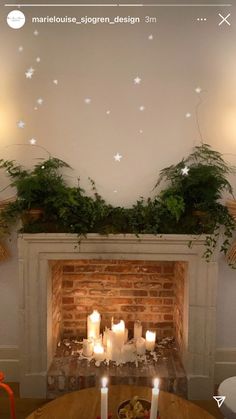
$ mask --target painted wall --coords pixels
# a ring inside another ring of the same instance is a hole
[[[195,110],[199,97],[194,88],[200,87],[205,91],[201,95],[203,99],[199,119],[204,140],[226,155],[227,161],[236,164],[236,66],[235,49],[236,27],[231,16],[232,25],[219,25],[219,12],[226,14],[224,8],[207,7],[200,10],[194,7],[182,8],[86,8],[40,8],[24,9],[28,21],[20,31],[8,28],[5,22],[6,10],[2,7],[0,53],[1,58],[0,79],[0,157],[17,160],[27,166],[48,155],[44,148],[52,154],[67,161],[75,170],[68,173],[68,181],[73,184],[80,175],[82,185],[88,188],[88,175],[95,180],[100,193],[111,203],[130,205],[140,196],[150,195],[159,170],[168,164],[175,163],[190,151],[191,147],[199,142],[199,134],[196,126]],[[18,345],[18,283],[16,238],[14,234],[10,244],[12,255],[9,261],[0,265],[0,345]],[[236,274],[227,267],[221,258],[218,300],[217,347],[236,347],[235,317]],[[157,18],[157,24],[146,23],[119,25],[33,24],[29,22],[32,14],[46,16],[107,16],[128,15],[143,18],[147,15]],[[32,66],[35,70],[31,79],[25,77],[25,73]],[[1,173],[0,186],[4,189],[8,180]],[[113,157],[118,152],[124,157],[117,163]],[[0,197],[12,196],[12,191],[7,189]],[[20,119],[26,123],[24,128],[18,128],[17,123]],[[37,141],[36,146],[32,146],[28,141],[34,137]],[[135,84],[134,79],[138,76],[142,79],[140,84]],[[201,16],[208,18],[206,22],[196,21]],[[42,106],[36,102],[39,98],[43,99]],[[236,187],[236,180],[232,177],[232,182]],[[186,118],[186,113],[191,113],[191,117]],[[142,112],[140,106],[146,107]]]

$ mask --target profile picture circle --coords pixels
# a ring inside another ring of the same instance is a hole
[[[10,27],[14,29],[19,29],[24,26],[25,22],[25,17],[24,13],[19,10],[14,10],[10,12],[9,13],[7,16],[7,22]]]

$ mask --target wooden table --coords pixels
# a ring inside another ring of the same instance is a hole
[[[90,388],[66,394],[48,403],[31,414],[27,419],[95,419],[100,412],[100,388]],[[159,404],[161,419],[214,419],[214,417],[194,404],[172,394],[165,392],[160,392]],[[119,403],[136,395],[151,400],[151,389],[146,387],[140,387],[120,385],[121,386],[109,386],[109,412],[113,414],[111,418],[117,419],[116,413]]]

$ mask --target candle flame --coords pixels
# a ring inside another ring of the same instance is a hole
[[[125,323],[122,319],[118,324],[113,324],[112,327],[112,331],[117,332],[121,331],[125,331]]]
[[[94,313],[90,314],[90,318],[92,322],[99,322],[100,320],[100,314],[97,310],[93,310],[93,312]]]
[[[97,354],[103,354],[104,352],[104,347],[99,343],[98,343],[94,345],[94,353]]]
[[[156,332],[148,331],[146,333],[146,340],[150,342],[152,342],[156,340]]]
[[[108,382],[108,378],[107,377],[103,377],[101,381],[102,383],[102,387],[105,388],[107,386]]]
[[[159,387],[159,379],[157,378],[155,378],[153,382],[155,390],[156,389],[160,388]]]

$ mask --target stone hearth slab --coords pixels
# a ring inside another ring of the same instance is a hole
[[[147,356],[145,361],[133,363],[128,363],[117,366],[114,362],[108,364],[102,363],[98,368],[93,360],[82,359],[77,355],[59,356],[55,356],[49,369],[47,380],[47,398],[54,398],[59,396],[68,392],[99,385],[103,376],[109,376],[109,384],[123,384],[149,386],[153,386],[153,378],[157,377],[160,378],[160,386],[162,390],[174,393],[183,397],[187,398],[187,378],[179,356],[178,349],[159,349],[155,352],[157,356]]]

